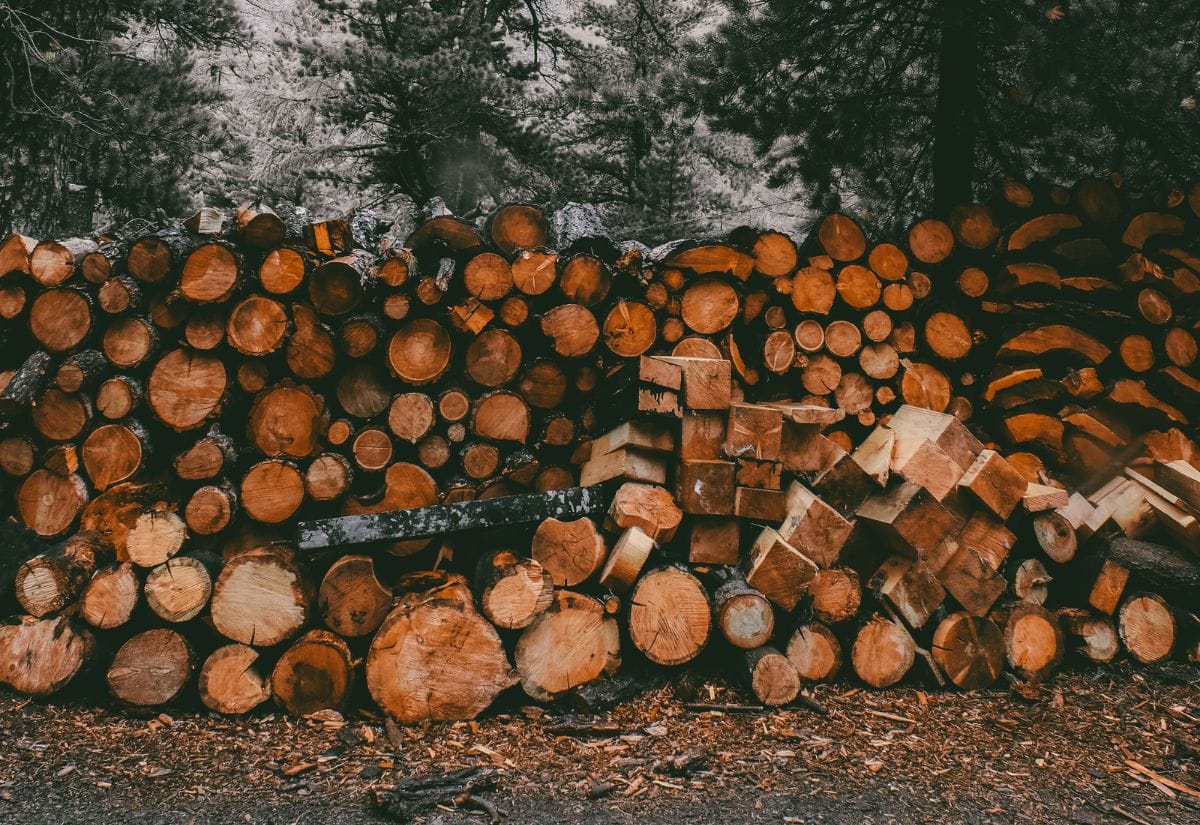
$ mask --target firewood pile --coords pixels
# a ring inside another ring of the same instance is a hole
[[[401,238],[367,212],[324,223],[255,203],[129,234],[40,242],[14,234],[0,246],[0,515],[0,602],[15,621],[0,627],[0,682],[32,695],[104,689],[124,705],[150,709],[194,695],[218,713],[244,713],[270,700],[298,715],[369,699],[400,722],[473,718],[510,689],[545,702],[605,689],[620,670],[683,666],[704,654],[765,705],[795,702],[805,683],[849,675],[878,688],[912,677],[970,690],[1004,680],[1035,689],[1071,654],[1105,664],[1124,652],[1145,664],[1200,655],[1191,605],[1200,589],[1200,464],[1185,400],[1195,355],[1197,196],[1140,199],[1106,180],[1041,194],[1009,181],[995,203],[916,223],[904,244],[872,243],[848,215],[827,215],[805,239],[742,228],[719,240],[679,241],[655,249],[611,239],[586,206],[547,215],[532,205],[505,205],[477,224],[436,213]],[[599,491],[604,508],[479,531],[468,520],[446,531],[301,551],[300,524],[579,487]]]

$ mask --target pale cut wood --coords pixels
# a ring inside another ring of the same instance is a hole
[[[1061,665],[1065,652],[1065,637],[1056,617],[1043,607],[1022,601],[1009,615],[1004,631],[1005,644],[1009,664],[1025,678],[1038,683],[1048,677]]]
[[[0,682],[21,693],[36,696],[48,696],[61,690],[76,678],[93,659],[96,646],[94,636],[88,631],[78,627],[65,617],[40,619],[26,616],[17,624],[0,626]]]
[[[765,528],[755,540],[751,547],[747,564],[746,581],[752,587],[758,590],[771,601],[785,610],[792,611],[806,592],[818,569],[817,565],[799,550],[791,545],[775,529]]]
[[[634,584],[656,544],[653,538],[636,526],[629,526],[621,535],[613,546],[604,567],[599,576],[599,584],[617,593],[627,592]]]
[[[351,638],[368,635],[375,632],[389,613],[392,603],[392,591],[379,580],[371,557],[363,555],[348,555],[340,558],[331,565],[322,580],[318,594],[318,610],[327,627],[342,636]]]
[[[214,585],[211,603],[211,617],[216,630],[233,641],[248,645],[271,646],[292,637],[309,621],[313,599],[312,586],[297,565],[283,549],[261,548],[241,554],[227,563]]]
[[[818,622],[810,622],[797,628],[790,638],[787,646],[786,655],[799,674],[803,681],[819,682],[832,679],[840,669],[842,664],[842,649],[837,637],[831,630]]]
[[[702,585],[691,573],[681,567],[669,566],[650,571],[639,579],[630,596],[628,630],[632,643],[653,663],[668,666],[683,664],[695,658],[707,644],[711,632],[712,616],[708,596]]]
[[[270,678],[258,665],[260,653],[252,647],[240,644],[230,644],[216,649],[205,661],[200,672],[198,687],[200,697],[205,706],[214,712],[233,715],[246,713],[268,700],[271,694]]]
[[[79,616],[95,629],[107,630],[122,626],[130,620],[139,601],[141,584],[132,564],[126,562],[100,569],[85,586],[79,600]]]
[[[1118,628],[1122,644],[1136,660],[1144,664],[1155,664],[1166,660],[1173,654],[1177,643],[1177,623],[1172,609],[1161,596],[1151,593],[1140,593],[1131,596],[1122,604],[1118,619]]]
[[[866,683],[877,688],[888,687],[901,680],[913,665],[916,653],[915,642],[906,630],[896,623],[876,613],[858,632],[851,653],[851,661],[857,675]]]
[[[169,622],[184,622],[196,617],[208,605],[213,586],[211,569],[216,566],[197,557],[187,556],[176,556],[151,570],[147,575],[144,590],[147,604],[156,615]]]
[[[548,609],[553,599],[554,588],[551,576],[536,560],[517,557],[509,550],[499,550],[481,557],[477,568],[475,585],[481,610],[493,624],[504,629],[521,629],[527,627],[541,613]]]
[[[604,528],[614,532],[636,527],[656,542],[665,543],[673,539],[684,515],[667,489],[653,485],[628,482],[623,484],[614,494],[605,519]]]
[[[548,518],[540,524],[534,534],[531,546],[531,555],[550,575],[555,585],[571,587],[586,581],[599,570],[605,561],[607,550],[603,536],[590,518],[584,517],[570,521]]]
[[[772,647],[765,646],[746,651],[745,662],[748,673],[749,688],[757,700],[767,706],[785,705],[793,701],[799,694],[801,686],[800,677],[795,668],[788,658]]]
[[[171,558],[180,551],[187,536],[187,526],[175,511],[164,509],[141,514],[130,528],[124,545],[125,559],[143,568],[156,567]]]
[[[616,673],[620,666],[620,635],[617,622],[597,599],[560,589],[548,610],[538,616],[518,640],[514,658],[522,686],[527,694],[540,701],[550,701],[578,687]]]

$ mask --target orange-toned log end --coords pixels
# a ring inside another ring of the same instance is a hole
[[[1055,615],[1039,605],[1022,602],[1009,615],[1004,631],[1004,640],[1008,662],[1024,678],[1036,682],[1045,680],[1060,666],[1065,654],[1065,636]]]
[[[88,631],[77,626],[64,616],[55,618],[39,619],[24,617],[19,624],[0,626],[0,682],[21,693],[37,696],[47,696],[57,692],[67,685],[92,661],[96,647],[93,635]]]
[[[195,666],[192,650],[182,635],[171,629],[160,628],[139,633],[128,640],[119,648],[107,672],[107,684],[114,698],[134,707],[156,707],[167,704],[179,696],[190,680]]]
[[[326,709],[340,709],[346,705],[354,685],[354,659],[348,646],[342,638],[326,630],[314,629],[293,643],[277,662],[271,676],[271,688],[276,703],[290,714],[302,716]]]
[[[373,559],[364,555],[347,555],[335,561],[322,580],[318,596],[318,609],[326,626],[341,636],[352,638],[373,634],[383,622],[391,608],[393,598],[392,591],[381,582],[376,574]]]
[[[479,562],[475,583],[481,610],[495,626],[505,629],[522,629],[529,626],[539,615],[549,608],[554,598],[554,587],[550,574],[536,560],[519,557],[506,549],[485,555]]]
[[[965,611],[952,614],[941,621],[934,633],[931,652],[938,665],[954,685],[965,690],[978,690],[989,686],[999,678],[1004,666],[1005,648],[1003,635],[998,627],[988,619],[981,619]]]
[[[515,653],[516,668],[523,688],[532,698],[541,701],[551,701],[582,685],[616,673],[620,665],[620,634],[617,622],[601,602],[591,597],[560,589],[548,610],[538,616],[519,638]]]
[[[649,571],[639,579],[631,594],[628,627],[630,638],[635,647],[654,663],[669,666],[683,664],[695,658],[707,644],[711,632],[712,616],[707,593],[695,576],[683,569],[671,566]]]
[[[1177,623],[1173,612],[1164,599],[1156,594],[1143,593],[1131,596],[1122,604],[1118,617],[1118,628],[1122,644],[1136,660],[1144,664],[1156,664],[1169,658],[1175,650],[1178,632]]]
[[[790,660],[776,649],[765,646],[748,651],[744,654],[748,686],[755,699],[765,705],[775,707],[794,701],[799,694],[801,684],[799,675]]]
[[[829,628],[818,622],[811,622],[797,628],[790,638],[787,648],[786,655],[799,674],[802,680],[817,682],[832,679],[841,668],[843,655],[841,645],[836,636]]]
[[[515,684],[516,676],[494,626],[474,608],[464,585],[451,583],[426,592],[405,597],[384,621],[372,643],[366,659],[366,680],[371,696],[388,715],[400,722],[471,720],[488,707],[499,693]]]
[[[818,228],[818,240],[825,253],[835,260],[845,262],[858,260],[866,251],[866,240],[862,230],[856,221],[844,214],[835,213],[824,218]]]
[[[311,611],[313,596],[310,584],[293,560],[281,550],[261,548],[243,553],[230,560],[225,566],[213,587],[211,614],[214,627],[223,635],[233,641],[248,645],[271,646],[294,636],[307,622]]]
[[[268,700],[271,695],[270,677],[259,663],[259,652],[252,647],[241,644],[229,644],[215,650],[205,661],[200,672],[198,691],[203,704],[214,712],[231,715],[246,713]]]
[[[894,684],[904,677],[915,661],[916,645],[909,633],[899,625],[879,615],[875,615],[858,632],[851,653],[851,661],[856,674],[865,682],[874,687],[883,688]]]
[[[607,550],[603,536],[591,519],[585,517],[571,521],[562,521],[552,518],[544,520],[536,529],[531,546],[531,554],[550,574],[555,585],[570,587],[584,582],[598,571],[605,561]]]

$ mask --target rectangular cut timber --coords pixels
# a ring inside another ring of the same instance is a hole
[[[919,450],[925,447],[924,442],[931,442],[964,471],[969,468],[983,448],[982,443],[954,416],[904,404],[892,417],[887,425],[895,432],[896,440],[893,452],[893,470],[899,472]]]
[[[532,493],[371,514],[305,521],[298,524],[298,547],[302,550],[312,550],[371,542],[422,538],[471,530],[535,523],[551,518],[564,520],[601,515],[606,508],[605,497],[599,488],[578,487],[542,493]]]
[[[580,481],[583,486],[591,486],[608,480],[620,478],[656,484],[666,484],[668,460],[661,454],[646,451],[633,447],[625,447],[592,459],[580,467]]]
[[[776,460],[780,454],[782,435],[782,417],[779,410],[764,406],[737,403],[730,405],[724,450],[727,457],[734,458],[746,457],[763,460]]]
[[[879,489],[874,481],[852,457],[849,453],[840,450],[831,464],[815,475],[809,486],[831,506],[845,516],[851,515],[870,495]]]
[[[786,514],[786,495],[780,490],[776,490],[745,487],[737,487],[735,493],[734,515],[738,517],[760,521],[777,522],[783,519]]]
[[[792,610],[806,593],[809,585],[816,573],[818,567],[800,551],[786,542],[775,529],[765,528],[751,546],[745,581],[752,587],[758,590],[772,602],[787,611]]]
[[[736,518],[697,516],[689,519],[690,529],[688,552],[688,562],[695,564],[736,565],[739,559],[741,523]]]
[[[721,359],[683,358],[659,356],[652,359],[681,369],[682,376],[682,402],[684,407],[691,410],[719,410],[728,408],[731,401],[732,373],[730,361]]]
[[[852,523],[799,482],[793,482],[788,486],[786,502],[787,513],[778,531],[785,541],[801,550],[821,568],[827,568],[835,564],[854,527]]]
[[[1200,511],[1200,471],[1183,460],[1164,461],[1155,461],[1154,470],[1155,481],[1161,486],[1173,493],[1185,502],[1194,510]]]
[[[830,467],[843,452],[842,448],[821,434],[818,427],[814,425],[798,425],[785,420],[782,427],[780,458],[786,471],[798,473],[815,473]]]
[[[1028,512],[1035,513],[1058,508],[1067,505],[1069,501],[1069,495],[1066,490],[1048,485],[1033,483],[1028,483],[1022,498],[1022,504]]]
[[[853,458],[880,487],[886,486],[889,478],[893,451],[895,443],[895,434],[889,427],[879,426],[874,429],[852,454]]]
[[[942,505],[925,489],[911,482],[904,482],[890,489],[867,498],[856,511],[860,519],[876,530],[894,552],[913,559],[934,551],[944,539],[961,528],[962,522]]]
[[[868,587],[875,596],[885,602],[913,629],[921,629],[945,599],[945,591],[931,570],[921,561],[893,555],[886,560],[868,582]]]
[[[976,511],[967,520],[958,537],[958,543],[972,549],[994,570],[998,571],[1016,543],[1016,535],[1003,523],[984,511]]]
[[[782,465],[777,461],[771,461],[743,458],[739,458],[736,462],[736,483],[740,486],[774,490],[782,490]]]
[[[770,402],[765,404],[780,410],[785,420],[798,425],[818,425],[822,427],[841,421],[845,416],[845,411],[840,408],[833,408],[809,404],[795,404],[780,402]]]
[[[959,548],[959,541],[958,536],[949,536],[940,542],[932,549],[924,553],[923,558],[926,564],[935,574],[939,574],[949,562],[957,553]]]
[[[1057,509],[1056,512],[1063,516],[1076,531],[1077,537],[1080,541],[1086,541],[1093,533],[1086,530],[1085,526],[1093,516],[1095,509],[1088,499],[1078,492],[1074,492],[1069,495],[1068,504]]]
[[[726,461],[685,460],[678,465],[676,481],[677,485],[676,499],[684,513],[703,515],[732,515],[734,510],[735,490],[735,463]]]
[[[905,461],[899,462],[893,456],[892,471],[906,480],[924,487],[936,500],[941,501],[954,491],[957,483],[966,470],[961,467],[933,441],[924,439],[916,449],[909,453]]]
[[[1123,480],[1123,484],[1115,488],[1096,505],[1096,517],[1116,524],[1127,538],[1136,538],[1146,535],[1158,525],[1158,515],[1149,502],[1144,488],[1132,481]]]
[[[678,392],[682,390],[683,372],[679,366],[664,359],[641,355],[636,362],[623,365],[610,378],[654,386],[664,389]]]
[[[979,617],[985,616],[1006,588],[1006,581],[974,547],[966,543],[960,543],[957,551],[937,575],[945,589],[965,610]]]
[[[1130,571],[1124,567],[1109,560],[1104,560],[1101,564],[1099,570],[1089,593],[1088,604],[1101,613],[1108,615],[1113,615],[1119,605],[1130,576]]]
[[[681,415],[680,394],[682,371],[677,366],[663,362],[658,359],[642,356],[635,362],[624,364],[608,376],[606,383],[609,403],[604,406],[604,419],[614,421],[622,421],[634,418],[641,414],[654,414],[675,417]]]
[[[592,440],[592,459],[612,452],[623,447],[634,447],[652,452],[672,453],[675,449],[673,427],[659,421],[629,421]]]
[[[683,459],[719,460],[724,458],[723,450],[726,434],[727,416],[722,412],[686,410],[682,415],[679,457]]]
[[[1023,498],[1027,483],[1022,475],[998,453],[992,450],[983,450],[958,482],[959,489],[967,492],[1000,519],[1007,519]]]

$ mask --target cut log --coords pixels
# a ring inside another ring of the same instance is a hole
[[[924,559],[912,559],[901,556],[892,556],[885,560],[867,582],[867,586],[877,599],[885,603],[911,628],[920,629],[926,624],[945,598],[946,592],[931,566]]]
[[[908,237],[908,246],[914,257],[923,263],[932,264],[940,263],[949,257],[954,247],[954,234],[947,224],[937,219],[929,218],[918,222],[911,227]]]
[[[557,591],[549,609],[538,616],[519,638],[515,653],[516,668],[523,688],[533,698],[542,701],[550,701],[577,687],[616,673],[620,665],[620,636],[616,620],[597,599],[568,591]]]
[[[313,597],[311,585],[301,571],[286,553],[279,549],[261,548],[238,555],[227,563],[213,586],[211,616],[214,626],[220,633],[233,641],[248,645],[271,646],[294,636],[307,622],[311,612]]]
[[[585,581],[597,572],[605,562],[607,550],[603,536],[590,518],[585,517],[569,521],[561,521],[555,518],[549,518],[541,522],[534,534],[531,546],[531,555],[550,575],[555,586],[572,587]]]
[[[520,558],[506,549],[484,555],[480,560],[477,568],[475,584],[481,610],[494,624],[503,629],[522,629],[530,625],[538,615],[548,609],[554,597],[553,582],[550,575],[536,560]]]
[[[59,353],[69,351],[79,346],[92,332],[94,319],[91,298],[81,290],[66,287],[46,290],[38,294],[31,303],[28,320],[30,331],[37,342],[51,352]]]
[[[275,702],[286,711],[297,716],[303,716],[327,709],[337,710],[343,708],[349,700],[354,684],[354,661],[349,647],[339,636],[324,630],[317,629],[310,631],[291,645],[278,660],[271,674],[270,683]]]
[[[218,565],[215,557],[197,555],[193,556],[177,556],[154,568],[147,574],[144,587],[146,603],[157,616],[168,622],[184,622],[195,618],[208,606],[213,590],[213,577]]]
[[[100,569],[85,586],[79,598],[79,616],[95,629],[110,630],[124,625],[131,619],[140,597],[140,583],[132,563],[125,562]]]
[[[332,564],[322,580],[319,590],[318,609],[326,626],[341,636],[353,638],[374,633],[386,617],[392,607],[392,591],[381,582],[376,574],[373,562],[369,556],[349,555],[340,558]]]
[[[888,687],[900,681],[907,673],[915,661],[916,649],[915,642],[906,630],[898,624],[876,613],[858,632],[851,653],[851,661],[857,675],[866,683],[877,688]]]
[[[631,526],[623,532],[614,545],[599,577],[599,584],[617,593],[625,593],[631,588],[656,545],[655,541],[637,526]]]
[[[183,520],[172,510],[165,509],[147,512],[139,515],[127,534],[124,547],[124,554],[126,559],[143,568],[156,567],[176,555],[182,547],[187,534],[187,527]]]
[[[222,361],[210,356],[175,349],[158,361],[149,378],[147,396],[148,403],[159,420],[174,430],[184,431],[198,428],[217,412],[226,393],[227,375]]]
[[[817,565],[799,550],[791,545],[774,529],[766,528],[759,535],[751,547],[747,567],[746,580],[749,585],[759,591],[775,604],[788,611],[792,610],[806,593],[809,585],[818,570]]]
[[[138,708],[162,706],[178,698],[190,680],[195,666],[195,660],[191,648],[183,636],[171,629],[160,628],[139,633],[128,640],[119,648],[107,672],[107,682],[110,692],[119,701]]]
[[[1056,615],[1065,631],[1072,639],[1076,650],[1087,659],[1097,664],[1110,664],[1120,652],[1120,642],[1117,631],[1110,620],[1096,615],[1083,608],[1063,608],[1057,611]]]
[[[1023,601],[1015,607],[1009,615],[1004,630],[1004,640],[1008,662],[1023,678],[1035,682],[1045,681],[1061,664],[1065,653],[1065,637],[1056,617],[1043,607]]]
[[[268,700],[271,695],[270,677],[259,666],[259,652],[253,648],[242,644],[231,644],[217,648],[205,661],[200,672],[198,686],[199,695],[204,705],[214,712],[233,715],[246,713]]]
[[[862,588],[858,574],[851,568],[831,568],[818,571],[809,587],[809,593],[813,618],[827,625],[849,620],[857,615],[862,600]]]
[[[667,666],[683,664],[695,658],[707,644],[711,632],[712,614],[707,593],[696,577],[681,567],[667,566],[647,572],[638,581],[631,594],[628,630],[633,645],[654,663]]]
[[[96,646],[94,637],[89,631],[79,628],[66,618],[61,617],[50,619],[22,618],[19,624],[0,626],[0,682],[21,693],[36,696],[48,696],[64,688],[82,672],[93,658]]]
[[[452,354],[451,339],[445,328],[431,319],[419,318],[408,322],[392,336],[388,348],[388,363],[394,375],[411,384],[419,386],[438,380],[448,368]]]
[[[256,463],[248,470],[240,485],[240,500],[246,514],[257,521],[269,524],[281,523],[294,515],[303,501],[305,492],[304,478],[292,463],[277,458]]]
[[[933,635],[931,652],[938,665],[954,685],[965,690],[977,690],[988,687],[998,679],[1003,669],[1006,652],[1003,635],[992,621],[963,612],[958,612],[946,617],[939,624]]]
[[[817,230],[817,239],[823,251],[836,261],[849,262],[861,258],[866,251],[866,240],[862,230],[854,219],[844,214],[835,213],[824,217]]]
[[[755,699],[765,705],[773,707],[787,704],[795,700],[800,691],[801,681],[796,669],[789,659],[773,647],[764,646],[745,652],[745,663],[749,688]]]
[[[1013,576],[1012,590],[1015,595],[1023,601],[1043,606],[1049,595],[1048,585],[1053,579],[1039,559],[1026,559],[1018,565]]]
[[[820,682],[832,679],[842,667],[842,650],[840,642],[831,630],[818,622],[811,622],[797,628],[789,640],[786,653],[789,660],[796,669],[802,681]]]
[[[39,618],[61,610],[76,599],[97,569],[98,564],[112,559],[112,548],[99,532],[81,532],[67,539],[48,551],[32,557],[19,566],[14,579],[13,590],[18,602],[26,613]]]
[[[17,490],[17,510],[23,524],[42,538],[51,538],[63,535],[73,526],[88,498],[86,486],[78,475],[64,475],[39,468],[28,475]]]

